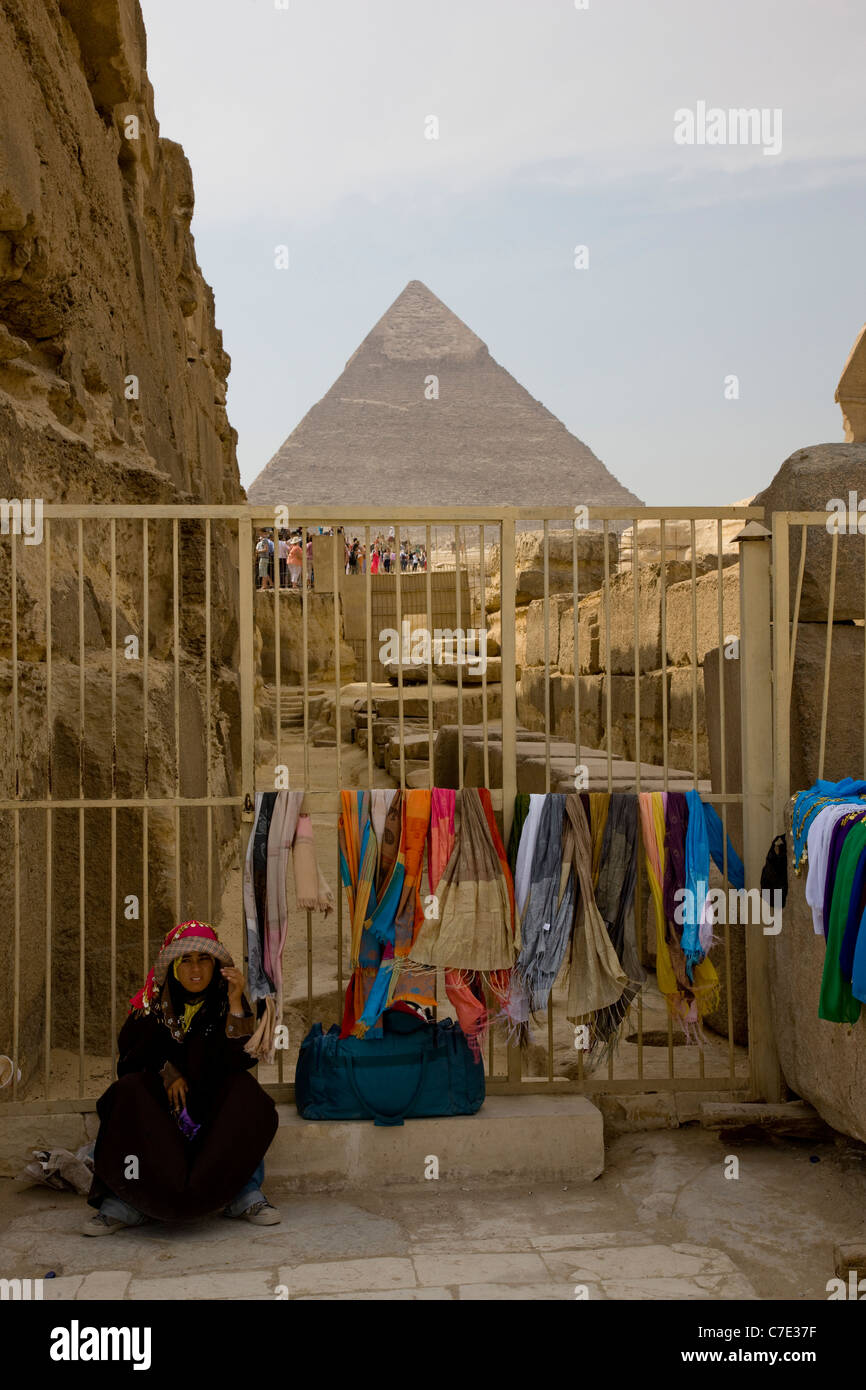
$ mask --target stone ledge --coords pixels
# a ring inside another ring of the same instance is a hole
[[[435,1156],[439,1163],[439,1181],[498,1181],[502,1182],[591,1181],[602,1173],[604,1166],[603,1120],[600,1110],[584,1096],[491,1096],[475,1116],[409,1120],[401,1127],[379,1127],[364,1121],[336,1122],[303,1120],[291,1106],[280,1106],[280,1127],[266,1159],[267,1172],[293,1190],[350,1188],[373,1181],[379,1186],[424,1180],[427,1156]]]
[[[305,1121],[291,1105],[278,1105],[280,1126],[266,1158],[267,1177],[294,1191],[337,1190],[374,1183],[378,1186],[424,1181],[427,1156],[438,1158],[440,1183],[470,1181],[525,1183],[591,1181],[604,1169],[603,1114],[587,1097],[534,1095],[520,1096],[490,1095],[477,1115],[410,1120],[400,1127],[378,1127],[367,1121]],[[95,1136],[96,1114],[34,1112],[3,1115],[0,1111],[0,1176],[16,1177],[35,1148],[65,1147],[73,1151]]]

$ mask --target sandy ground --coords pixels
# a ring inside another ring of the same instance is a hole
[[[693,1126],[617,1137],[608,1142],[605,1173],[593,1183],[492,1189],[449,1185],[446,1179],[379,1191],[283,1196],[271,1186],[267,1194],[280,1209],[283,1224],[265,1229],[217,1217],[186,1227],[148,1226],[92,1241],[76,1233],[90,1213],[82,1198],[0,1181],[0,1269],[6,1278],[58,1276],[43,1283],[45,1298],[180,1299],[443,1299],[570,1300],[575,1299],[826,1300],[835,1242],[862,1238],[866,1230],[866,1152],[846,1143],[726,1141]],[[739,1178],[726,1179],[731,1154],[739,1159]]]

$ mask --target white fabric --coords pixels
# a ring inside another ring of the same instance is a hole
[[[370,816],[377,842],[377,854],[380,850],[387,816],[396,793],[396,789],[375,789],[371,791]]]
[[[807,851],[808,869],[805,894],[806,900],[812,911],[813,927],[816,935],[824,935],[823,907],[830,843],[835,826],[842,817],[858,807],[854,804],[847,802],[824,807],[812,819],[807,834]]]
[[[514,884],[515,890],[515,903],[518,913],[522,916],[528,899],[530,886],[532,865],[541,815],[545,800],[545,794],[530,794],[530,804],[526,819],[522,828],[515,868]]]

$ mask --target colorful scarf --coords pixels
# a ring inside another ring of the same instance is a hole
[[[592,884],[592,842],[590,826],[578,796],[570,793],[565,802],[566,826],[563,860],[570,856],[579,886],[577,909],[571,945],[567,1018],[573,1025],[586,1025],[589,1034],[587,1056],[594,1066],[607,1040],[598,1026],[602,1011],[618,1004],[628,983],[595,900]]]
[[[698,791],[690,790],[686,795],[688,820],[686,838],[686,891],[682,945],[688,976],[692,981],[695,967],[702,961],[712,944],[712,924],[707,912],[710,854],[702,803]]]
[[[633,908],[637,871],[638,810],[635,794],[610,794],[595,898],[610,939],[627,982],[619,999],[596,1013],[594,1028],[597,1044],[592,1060],[596,1066],[617,1043],[623,1022],[646,977],[639,956]]]
[[[825,918],[827,929],[827,943],[819,999],[818,1017],[835,1022],[856,1023],[860,1014],[860,1002],[853,994],[851,983],[846,979],[840,966],[840,955],[852,896],[853,882],[859,858],[866,846],[866,826],[859,817],[848,826],[834,876],[829,913]]]
[[[402,819],[402,795],[399,791],[383,794],[343,791],[341,795],[342,810],[338,830],[341,878],[347,892],[352,927],[350,951],[352,974],[346,991],[341,1037],[374,1035],[381,1038],[383,1034],[381,1015],[391,981],[384,972],[369,1010],[367,1005],[380,972],[386,947],[395,942],[395,920],[402,893],[404,866],[400,850]],[[373,811],[382,827],[380,845],[373,824]]]
[[[497,833],[494,841],[488,814],[492,817],[489,793],[485,789],[465,788],[460,795],[460,823],[451,855],[437,887],[439,918],[424,919],[411,954],[414,963],[449,968],[490,972],[510,969],[515,959],[513,889],[504,849]]]
[[[529,895],[520,922],[522,946],[516,969],[528,993],[531,1010],[536,1011],[547,1009],[550,994],[570,943],[574,919],[575,879],[572,862],[563,860],[563,821],[565,809],[565,795],[550,794],[544,797],[531,866]]]
[[[700,1041],[700,1019],[717,1005],[719,994],[718,976],[708,956],[695,966],[693,979],[689,979],[684,956],[674,919],[668,919],[665,902],[666,862],[665,844],[666,836],[664,793],[639,793],[638,801],[649,883],[656,917],[656,969],[658,988],[665,998],[670,1016],[682,1026],[687,1042],[696,1043]]]
[[[514,883],[515,902],[519,920],[524,911],[530,890],[535,849],[544,807],[547,801],[546,794],[531,794],[515,854]]]
[[[792,831],[795,870],[799,872],[811,819],[821,806],[866,799],[866,781],[858,781],[847,777],[835,783],[818,779],[808,790],[799,792],[795,799],[792,816]]]
[[[291,850],[297,906],[303,910],[317,910],[327,916],[334,907],[334,897],[317,864],[310,816],[300,814],[304,791],[284,791],[255,794],[255,822],[248,844],[244,872],[243,895],[247,937],[249,992],[252,1003],[265,1002],[248,1051],[269,1064],[274,1062],[276,1029],[283,1018],[282,954],[288,930],[287,880],[289,854]]]
[[[487,1032],[489,1018],[481,980],[475,971],[445,969],[445,992],[456,1013],[458,1022],[474,1054],[479,1057]],[[440,880],[453,851],[455,839],[456,792],[452,789],[433,789],[431,803],[431,816],[428,841],[428,880],[431,894],[435,897]],[[440,910],[437,897],[436,912]]]
[[[530,808],[530,795],[526,793],[517,793],[514,802],[514,811],[508,846],[508,864],[513,877],[516,872],[517,856],[523,829]]]

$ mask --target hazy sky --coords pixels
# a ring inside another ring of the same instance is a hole
[[[365,335],[409,280],[421,279],[486,342],[492,354],[648,503],[726,503],[758,491],[795,447],[842,439],[841,415],[832,398],[843,363],[866,315],[866,3],[857,0],[591,0],[584,10],[568,0],[290,0],[163,0],[141,0],[148,33],[148,64],[162,134],[183,144],[195,178],[194,238],[232,362],[227,408],[238,434],[242,480],[248,485],[310,407],[325,393]],[[765,144],[676,144],[674,112],[709,107],[766,109]],[[274,247],[289,247],[289,269],[275,269]],[[589,247],[589,268],[574,268],[576,245]],[[739,378],[739,399],[724,396],[729,375]],[[424,138],[430,115],[439,119],[439,139]],[[781,152],[764,154],[772,133],[781,133]]]

